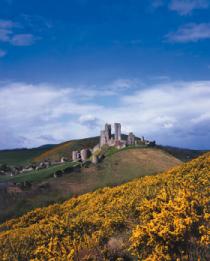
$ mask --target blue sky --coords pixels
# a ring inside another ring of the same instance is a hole
[[[158,143],[191,148],[209,149],[210,143],[210,0],[123,0],[119,1],[115,0],[61,0],[60,2],[52,0],[0,0],[0,149],[38,146],[42,144],[59,142],[71,139],[96,135],[105,122],[122,121],[124,132],[133,131],[138,135],[157,140]]]

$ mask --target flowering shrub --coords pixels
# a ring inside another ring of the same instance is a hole
[[[0,260],[111,260],[123,260],[127,258],[142,260],[209,260],[208,253],[209,238],[208,229],[209,219],[208,202],[210,167],[210,152],[196,159],[160,175],[144,177],[114,188],[106,188],[71,199],[62,204],[57,204],[44,208],[37,209],[19,218],[10,220],[0,225]]]

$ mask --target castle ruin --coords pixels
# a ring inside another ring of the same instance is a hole
[[[112,136],[112,129],[111,124],[106,123],[105,125],[105,129],[101,131],[100,140],[100,147],[101,147],[105,146],[103,145],[114,146],[120,149],[121,148],[125,147],[128,141],[122,140],[121,131],[121,124],[119,123],[114,123],[114,136]]]
[[[153,146],[155,145],[155,141],[152,142],[144,139],[144,137],[140,138],[136,138],[136,136],[131,132],[127,135],[126,139],[122,139],[126,136],[121,134],[121,124],[119,123],[114,123],[114,135],[112,135],[112,128],[111,124],[106,123],[104,128],[100,133],[100,137],[99,144],[98,144],[92,149],[85,148],[80,151],[73,151],[72,154],[72,160],[75,161],[80,161],[85,162],[92,154],[92,162],[96,164],[98,161],[98,156],[96,156],[97,152],[100,151],[103,146],[114,147],[118,148],[116,149],[121,149],[126,147],[127,146],[137,146],[141,145],[146,146]]]
[[[115,135],[115,141],[121,141],[121,124],[119,123],[114,123]]]
[[[135,145],[135,136],[131,131],[128,135],[127,140],[127,144],[130,145]]]

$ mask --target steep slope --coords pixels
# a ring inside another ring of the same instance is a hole
[[[113,188],[106,188],[74,198],[60,205],[56,204],[46,208],[38,209],[19,218],[6,222],[0,226],[0,256],[2,260],[26,260],[30,259],[39,260],[117,260],[129,260],[209,260],[208,249],[209,240],[208,235],[208,199],[210,171],[210,152],[199,158],[159,175],[140,178],[126,184]]]
[[[15,194],[2,192],[0,187],[0,223],[9,218],[15,217],[35,208],[35,207],[46,206],[54,202],[56,203],[69,198],[74,195],[78,195],[96,190],[98,188],[102,188],[106,186],[115,186],[126,182],[138,177],[154,174],[165,171],[174,166],[183,163],[169,154],[159,149],[151,148],[133,148],[131,149],[125,149],[108,156],[99,164],[81,168],[80,170],[70,171],[58,179],[53,178],[54,171],[60,168],[63,169],[65,165],[70,166],[71,162],[60,166],[52,167],[48,169],[19,175],[15,177],[9,177],[8,181],[18,183],[27,181],[31,183],[32,187],[22,191],[18,190],[19,192]],[[1,177],[0,182],[4,180]]]

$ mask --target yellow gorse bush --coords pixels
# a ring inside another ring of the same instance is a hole
[[[144,177],[114,188],[106,188],[71,199],[62,204],[57,204],[30,212],[19,218],[11,220],[0,225],[0,260],[124,260],[128,258],[138,260],[208,260],[209,231],[208,227],[209,221],[209,212],[208,208],[210,167],[210,152],[196,159],[160,175]]]

